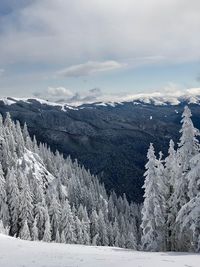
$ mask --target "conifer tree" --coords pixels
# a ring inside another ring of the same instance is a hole
[[[77,240],[76,241],[77,244],[83,244],[83,231],[81,222],[78,217],[79,216],[76,216],[75,223],[75,228]]]
[[[107,246],[109,242],[108,239],[107,227],[106,225],[102,211],[100,209],[98,219],[99,235],[99,245],[106,246]]]
[[[50,242],[51,240],[51,226],[49,216],[47,211],[46,210],[45,219],[45,223],[44,232],[43,239],[41,239],[45,242]]]
[[[56,236],[55,241],[56,243],[60,243],[61,242],[60,237],[59,230],[57,228],[56,232]]]
[[[22,223],[22,224],[19,235],[20,238],[26,240],[31,240],[30,232],[28,224],[26,218]]]
[[[13,237],[16,234],[18,234],[19,218],[19,213],[20,199],[20,195],[16,177],[14,169],[12,168],[10,171],[9,168],[7,174],[6,178],[7,196],[8,205],[9,209],[10,217],[10,233]]]
[[[177,208],[177,214],[183,206],[190,200],[188,193],[189,182],[187,178],[187,174],[191,169],[191,164],[190,162],[193,157],[199,153],[199,143],[197,137],[199,135],[199,131],[195,128],[192,122],[191,117],[192,115],[190,109],[186,106],[183,113],[182,118],[182,127],[180,131],[181,135],[180,141],[178,145],[177,156],[178,168],[178,172],[176,180],[174,192],[175,198],[173,205]],[[177,222],[174,227],[176,248],[178,250],[185,250],[186,244],[184,243],[188,243],[190,238],[187,233],[180,235],[180,226]]]
[[[165,163],[164,178],[167,185],[165,197],[166,197],[166,215],[167,231],[166,236],[167,250],[174,250],[175,248],[175,234],[174,230],[175,222],[177,214],[177,209],[176,205],[174,205],[176,201],[176,194],[174,189],[178,172],[177,169],[178,168],[177,161],[176,152],[174,148],[174,144],[173,140],[170,140],[168,155],[166,159],[165,158]]]
[[[0,219],[3,223],[4,227],[8,226],[9,222],[9,215],[7,203],[7,197],[5,185],[5,181],[4,174],[3,172],[1,162],[0,164]]]
[[[185,251],[191,250],[192,251],[200,252],[200,245],[199,241],[200,231],[200,153],[196,154],[190,161],[191,169],[187,174],[186,178],[188,179],[188,195],[190,199],[179,211],[177,217],[176,222],[180,230],[179,235],[179,239],[183,240],[181,246],[178,243],[178,248]]]
[[[99,231],[98,216],[96,210],[93,210],[90,218],[91,224],[91,229],[90,227],[91,233],[91,241],[93,245],[97,245],[98,243],[99,235]]]
[[[32,239],[33,241],[37,241],[39,237],[38,232],[37,221],[37,217],[35,217],[32,229]]]
[[[142,246],[143,250],[154,251],[164,250],[165,248],[164,232],[165,220],[163,212],[163,205],[162,207],[163,201],[162,192],[159,186],[160,186],[157,174],[157,161],[155,155],[154,148],[151,143],[147,155],[148,161],[145,167],[146,167],[144,188],[145,189],[144,200],[144,205],[142,211],[142,225],[141,223],[142,231]]]
[[[194,126],[191,119],[192,114],[191,113],[190,109],[186,106],[183,113],[181,123],[182,121],[182,127],[180,131],[181,135],[181,136],[177,153],[177,160],[179,167],[178,172],[178,176],[176,180],[175,192],[176,196],[177,199],[175,204],[176,204],[178,211],[179,211],[182,206],[187,203],[188,199],[189,200],[187,192],[188,185],[188,181],[186,178],[187,171],[191,170],[190,169],[190,161],[192,157],[196,155],[199,151],[199,143],[196,137],[200,134]]]
[[[113,225],[113,229],[114,243],[113,245],[116,247],[119,247],[120,245],[120,232],[118,223],[116,219],[116,217]]]
[[[61,232],[60,241],[62,243],[66,243],[66,241],[64,231]]]
[[[49,210],[50,219],[52,232],[52,239],[55,240],[56,240],[56,235],[58,228],[59,230],[60,224],[60,217],[61,213],[60,209],[60,205],[55,196],[55,194],[52,199],[52,200]]]
[[[20,194],[19,212],[20,225],[24,225],[25,220],[29,225],[32,225],[33,221],[33,201],[32,196],[28,182],[28,180],[26,176],[21,173],[18,175],[21,175],[22,179],[22,186]]]
[[[66,200],[63,206],[61,214],[61,230],[63,234],[65,237],[65,242],[68,243],[75,243],[76,239],[75,234],[75,224],[73,216],[70,205],[69,206],[69,202],[66,198]]]

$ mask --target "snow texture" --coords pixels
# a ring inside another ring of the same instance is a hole
[[[200,267],[200,254],[178,253],[163,253],[141,252],[117,248],[101,247],[92,247],[80,245],[69,245],[63,244],[26,241],[9,237],[5,235],[0,235],[0,266],[5,267],[95,267],[109,267],[113,266],[118,267],[158,267],[156,266],[165,267]]]

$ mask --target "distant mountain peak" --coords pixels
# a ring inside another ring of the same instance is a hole
[[[170,92],[165,91],[163,92],[157,92],[128,95],[123,97],[119,97],[113,96],[113,101],[111,96],[105,98],[105,100],[101,100],[94,102],[84,103],[86,102],[80,102],[79,104],[75,104],[66,102],[56,102],[52,100],[46,100],[32,97],[28,98],[5,97],[0,99],[5,105],[12,105],[20,102],[24,102],[28,104],[38,103],[38,104],[61,108],[62,111],[66,111],[69,109],[77,110],[85,108],[102,107],[115,107],[119,105],[123,105],[127,103],[132,103],[136,105],[147,104],[159,106],[168,105],[172,105],[176,106],[182,103],[195,104],[200,104],[200,88],[192,88],[180,91],[174,90],[170,90]]]

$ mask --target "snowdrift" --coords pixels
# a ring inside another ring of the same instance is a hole
[[[27,241],[17,239],[4,235],[0,235],[0,266],[3,267],[73,267],[109,267],[113,266],[118,267],[158,267],[156,266],[165,267],[200,267],[200,255],[196,254],[180,253],[158,253],[138,252],[125,249],[105,247],[94,247],[79,245],[73,245],[50,243]]]

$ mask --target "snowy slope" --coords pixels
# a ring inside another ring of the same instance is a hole
[[[62,111],[66,111],[66,109],[72,109],[76,110],[76,108],[71,106],[67,104],[63,104],[51,102],[46,100],[34,98],[19,98],[3,97],[5,98],[1,98],[0,101],[1,101],[6,105],[11,105],[22,102],[29,104],[36,102],[41,103],[39,104],[53,107],[57,107],[61,108]]]
[[[55,178],[50,172],[48,172],[44,165],[44,164],[38,154],[34,153],[27,149],[26,149],[24,154],[23,157],[18,160],[18,168],[21,168],[22,166],[22,172],[27,174],[30,172],[32,173],[32,177],[33,177],[38,180],[39,183],[41,184],[42,188],[46,188]],[[23,169],[23,164],[25,165],[25,169]]]
[[[200,255],[184,253],[158,253],[138,252],[116,248],[100,247],[90,247],[78,245],[71,245],[25,241],[2,235],[0,235],[0,266],[3,267],[73,267],[138,267],[192,267],[200,267]]]

